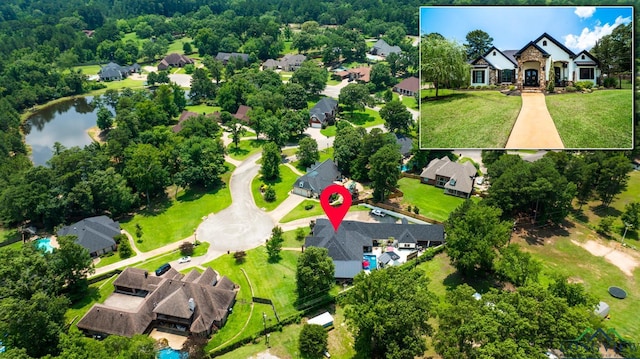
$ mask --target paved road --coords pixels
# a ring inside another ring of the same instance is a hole
[[[349,84],[349,83],[348,79],[343,79],[340,84],[336,85],[327,85],[323,91],[320,93],[323,95],[337,99],[338,99],[340,91],[342,88]]]
[[[546,106],[545,99],[545,95],[541,93],[522,93],[522,106],[520,112],[506,144],[505,148],[510,149],[563,149],[564,146],[553,121]]]

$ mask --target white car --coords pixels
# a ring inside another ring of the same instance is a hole
[[[178,262],[179,264],[186,263],[191,261],[191,257],[189,256],[185,256],[187,257],[183,257],[178,260]]]
[[[379,217],[384,217],[385,215],[386,214],[379,209],[374,209],[370,212],[374,215],[381,216]]]

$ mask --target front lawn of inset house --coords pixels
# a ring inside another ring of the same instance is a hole
[[[423,101],[421,108],[420,127],[420,148],[504,148],[512,128],[521,108],[521,96],[507,96],[497,91],[477,91],[461,92],[457,91],[450,95],[442,98]]]
[[[596,90],[591,93],[573,93],[553,95],[546,95],[547,108],[553,119],[560,136],[566,148],[623,148],[627,149],[633,147],[633,95],[632,90]]]

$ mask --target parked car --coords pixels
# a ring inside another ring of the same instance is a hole
[[[169,263],[166,263],[162,265],[155,271],[156,276],[160,276],[167,272],[171,267]]]
[[[186,263],[191,261],[191,257],[190,256],[187,256],[180,258],[178,261],[179,264]]]
[[[379,209],[373,209],[371,212],[372,214],[377,216],[384,217],[385,215],[386,214]]]

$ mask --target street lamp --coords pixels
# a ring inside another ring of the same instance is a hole
[[[624,240],[628,229],[633,227],[633,225],[625,222],[623,222],[625,226],[625,230],[622,238],[622,242],[624,245]]]
[[[265,340],[266,344],[268,344],[267,329],[266,324],[266,320],[267,318],[266,313],[263,312],[263,320],[264,330]]]

